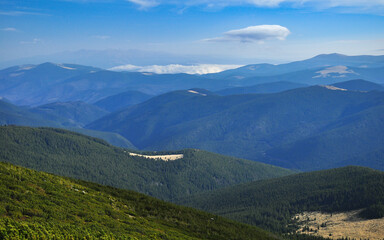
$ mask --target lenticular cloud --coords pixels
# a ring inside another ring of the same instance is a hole
[[[251,26],[246,28],[234,30],[229,31],[224,33],[224,36],[210,39],[206,39],[205,41],[230,41],[251,42],[262,42],[266,40],[273,40],[271,39],[284,40],[291,32],[285,27],[278,25],[259,25],[257,26]]]

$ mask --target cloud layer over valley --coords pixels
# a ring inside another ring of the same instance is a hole
[[[243,65],[232,65],[210,64],[206,64],[184,65],[177,64],[161,65],[139,66],[128,64],[115,67],[108,69],[114,71],[120,71],[143,72],[147,72],[159,74],[172,74],[177,73],[198,74],[202,74],[215,73],[231,69],[237,68]]]

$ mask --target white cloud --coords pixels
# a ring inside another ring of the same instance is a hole
[[[138,66],[127,64],[129,65],[123,65],[114,67],[108,70],[116,71],[120,71],[143,72],[150,72],[158,74],[172,74],[179,73],[198,74],[202,74],[215,73],[230,69],[241,67],[243,65],[231,65],[209,64],[183,65],[178,64],[162,65],[140,66]]]
[[[144,9],[154,7],[160,4],[158,1],[154,0],[126,0],[130,2],[131,2],[140,6],[140,8]]]
[[[9,27],[5,28],[0,29],[3,31],[10,32],[15,32],[19,31],[15,28]]]
[[[262,42],[266,40],[273,40],[271,39],[284,40],[291,32],[285,27],[278,25],[259,25],[257,26],[251,26],[246,28],[225,32],[223,37],[212,38],[210,39],[206,39],[203,41],[212,41],[216,42],[221,41],[229,41],[252,42]]]

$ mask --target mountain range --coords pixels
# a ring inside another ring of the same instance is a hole
[[[379,68],[384,67],[384,56],[371,56],[367,55],[357,56],[350,56],[335,53],[331,54],[322,54],[309,59],[282,64],[272,65],[274,64],[253,64],[231,70],[227,70],[219,73],[209,74],[206,77],[222,79],[241,79],[258,76],[272,76],[312,69],[325,68],[339,66],[345,66],[359,68]]]
[[[255,64],[215,74],[198,75],[182,74],[163,74],[110,71],[98,68],[71,64],[59,64],[49,63],[11,67],[0,71],[0,124],[12,124],[28,126],[45,126],[65,128],[104,139],[117,146],[145,150],[173,150],[189,148],[196,148],[247,159],[255,160],[291,169],[304,171],[331,168],[353,164],[380,169],[384,169],[381,159],[383,152],[382,142],[383,138],[382,126],[383,88],[382,82],[383,56],[348,56],[337,54],[328,54],[301,61],[278,65],[264,64]]]
[[[311,170],[328,168],[345,165],[354,158],[367,159],[367,155],[377,152],[377,157],[369,160],[360,161],[359,165],[383,169],[380,158],[383,147],[382,143],[384,139],[382,109],[384,102],[384,92],[376,91],[367,92],[355,91],[347,91],[331,86],[314,86],[305,88],[300,88],[273,94],[251,94],[220,96],[196,89],[192,90],[176,91],[155,97],[145,102],[106,116],[88,125],[87,128],[103,131],[110,131],[120,133],[140,149],[155,150],[167,150],[191,147],[264,162],[299,170]]]
[[[5,97],[15,104],[36,106],[56,102],[81,101],[89,103],[94,103],[104,98],[128,91],[138,91],[145,94],[154,95],[162,94],[170,91],[194,88],[203,88],[212,91],[219,91],[227,88],[251,86],[259,84],[285,81],[308,85],[325,84],[332,84],[339,82],[356,79],[362,79],[380,84],[384,83],[381,77],[384,72],[383,56],[348,56],[335,54],[320,55],[313,58],[301,61],[278,65],[264,64],[248,65],[243,67],[214,74],[199,75],[181,74],[165,74],[122,72],[114,72],[98,68],[69,64],[61,64],[47,63],[35,65],[14,66],[0,71],[0,96]]]

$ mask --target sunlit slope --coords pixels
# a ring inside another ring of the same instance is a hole
[[[238,223],[206,213],[189,208],[176,206],[135,192],[108,187],[92,183],[74,180],[15,166],[7,163],[0,163],[0,239],[7,239],[278,239],[272,235],[258,228]]]

